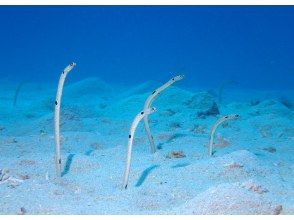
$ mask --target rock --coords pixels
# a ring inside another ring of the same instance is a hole
[[[275,215],[279,215],[282,211],[283,208],[282,205],[278,205],[275,209],[273,214]]]
[[[203,111],[207,111],[207,110],[211,109],[211,108],[215,103],[214,96],[207,92],[199,92],[197,93],[191,97],[191,99],[183,103],[189,108],[195,109]]]
[[[25,208],[23,207],[21,207],[19,213],[18,211],[18,215],[25,215],[27,212]]]
[[[186,157],[186,156],[183,151],[173,151],[167,155],[166,158],[170,158],[168,159],[175,158],[181,158]]]
[[[169,127],[173,129],[181,128],[182,127],[181,123],[176,122],[174,122],[170,124],[169,123]]]
[[[257,185],[253,185],[248,189],[251,191],[256,193],[261,194],[268,192],[268,190],[263,188],[261,187],[263,186]]]
[[[259,112],[259,114],[272,114],[283,115],[287,115],[291,114],[291,109],[290,109],[283,104],[274,100],[266,100],[262,102],[255,106],[253,106],[254,110]]]
[[[251,100],[250,102],[250,106],[255,106],[259,104],[261,102],[258,100]]]
[[[255,183],[251,181],[249,181],[244,183],[243,182],[243,187],[252,192],[259,194],[267,193],[268,191],[268,190],[260,185]]]
[[[9,170],[5,169],[1,169],[0,172],[0,182],[4,182],[5,180],[9,179],[10,175],[9,174]]]
[[[95,142],[93,143],[91,143],[90,146],[92,149],[97,150],[102,149],[103,148],[102,144]]]
[[[28,174],[24,175],[18,174],[17,177],[19,177],[20,180],[25,180],[30,179],[30,176]]]
[[[294,105],[294,103],[292,101],[285,97],[280,97],[279,100],[280,104],[281,103],[285,106],[290,109],[293,109]]]
[[[190,131],[195,133],[198,134],[205,134],[206,126],[200,125],[193,125],[195,126],[191,129],[190,130]]]
[[[233,163],[226,166],[227,168],[232,169],[237,169],[245,167],[244,166],[235,162],[233,162]]]
[[[265,138],[272,137],[272,131],[271,133],[272,126],[270,125],[263,125],[265,126],[261,126],[259,129],[259,131],[262,137]]]
[[[276,148],[272,147],[267,147],[269,148],[264,148],[262,149],[271,153],[275,153],[276,152]]]
[[[20,166],[28,166],[35,165],[36,162],[32,160],[21,160],[19,163]]]
[[[9,144],[18,143],[18,142],[15,138],[11,138],[7,140],[7,144]]]
[[[162,112],[160,112],[160,115],[166,117],[168,116],[172,116],[177,113],[175,111],[171,109],[168,109]]]
[[[208,116],[215,116],[219,114],[220,113],[217,105],[215,101],[210,108],[205,111],[203,111],[197,112],[198,117],[201,118],[206,118]]]
[[[226,139],[220,135],[217,136],[217,142],[213,145],[216,147],[222,148],[227,147],[231,145],[230,141],[227,139]]]

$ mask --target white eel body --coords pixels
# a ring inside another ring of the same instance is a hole
[[[146,109],[145,109],[138,114],[137,115],[133,121],[133,122],[130,129],[128,138],[128,142],[127,159],[126,166],[124,176],[123,188],[127,188],[129,176],[131,160],[132,150],[133,141],[135,132],[137,127],[139,123],[145,116],[155,112],[157,110],[154,108],[148,108]]]
[[[55,145],[56,147],[55,156],[56,172],[57,176],[61,176],[61,156],[60,131],[60,111],[61,99],[64,83],[65,79],[67,75],[76,65],[76,63],[71,63],[71,64],[67,66],[61,74],[59,81],[56,97],[55,104],[54,126],[55,128]]]
[[[151,105],[155,98],[164,90],[170,86],[177,81],[182,80],[184,76],[183,75],[179,75],[174,77],[157,89],[153,91],[151,95],[149,96],[145,102],[144,107],[144,111],[146,111],[146,109],[150,108]],[[148,139],[150,143],[151,152],[154,153],[155,153],[156,149],[149,125],[148,119],[148,115],[145,115],[144,119],[144,123],[145,129],[147,133]]]
[[[209,145],[208,152],[209,156],[212,156],[212,151],[213,146],[214,134],[218,126],[224,122],[228,120],[234,120],[239,118],[240,116],[236,114],[231,114],[233,115],[227,115],[222,117],[216,121],[211,130],[210,135]]]

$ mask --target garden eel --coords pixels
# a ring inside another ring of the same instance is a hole
[[[61,175],[61,152],[60,136],[60,111],[61,99],[64,83],[65,79],[67,75],[76,65],[76,63],[71,63],[65,68],[61,74],[59,81],[58,86],[55,103],[55,113],[54,118],[55,136],[55,140],[56,148],[55,155],[56,173],[59,178]]]
[[[151,105],[155,98],[164,90],[170,86],[177,81],[181,80],[185,77],[183,75],[179,75],[174,77],[157,89],[153,91],[151,95],[149,96],[145,102],[144,107],[144,111],[146,111],[146,109],[150,108]],[[144,124],[150,144],[151,152],[154,153],[155,153],[156,149],[149,125],[148,120],[148,115],[146,114],[144,118]]]
[[[19,95],[21,89],[26,82],[22,82],[17,86],[14,96],[13,106],[16,107],[17,101],[17,99]]]
[[[147,115],[154,113],[156,110],[154,107],[152,108],[148,108],[144,110],[137,114],[137,115],[134,119],[129,132],[128,141],[127,159],[125,171],[124,176],[123,188],[127,188],[131,162],[132,148],[134,136],[136,129],[140,121]]]
[[[222,117],[216,121],[211,130],[210,135],[209,145],[208,152],[209,156],[212,156],[212,150],[213,146],[214,134],[218,126],[222,123],[228,120],[234,120],[239,118],[240,116],[237,114],[230,114],[232,115],[227,115]]]

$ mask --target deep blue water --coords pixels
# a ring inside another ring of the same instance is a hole
[[[92,76],[96,76],[110,83],[121,83],[134,84],[148,80],[165,81],[176,73],[186,74],[187,80],[183,84],[187,86],[202,86],[215,87],[225,80],[234,80],[238,82],[240,87],[250,88],[287,89],[294,89],[294,6],[135,6],[0,6],[0,78],[19,81],[26,80],[41,82],[57,81],[61,70],[70,62],[75,61],[78,65],[68,80],[75,81]]]

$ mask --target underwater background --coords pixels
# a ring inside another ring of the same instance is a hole
[[[243,214],[294,214],[294,53],[294,6],[0,6],[0,214]],[[56,97],[58,82],[72,68],[65,80],[61,101]],[[60,161],[56,149],[56,124],[60,125]],[[131,157],[127,188],[124,181],[127,168],[127,154]],[[142,119],[147,114],[151,132],[146,134],[146,122]],[[153,153],[147,134],[152,135],[155,148]],[[55,124],[57,115],[56,110],[60,106],[60,122]],[[155,107],[156,111],[143,107],[151,100],[149,107]],[[60,176],[56,168],[57,163],[61,164]],[[76,65],[68,66],[73,61]]]
[[[294,30],[293,26],[294,14],[294,6],[4,6],[0,7],[1,77],[20,81],[25,80],[40,82],[47,81],[56,81],[62,64],[74,61],[80,66],[81,71],[71,76],[69,80],[77,81],[88,76],[96,76],[108,82],[124,83],[132,85],[147,80],[164,80],[174,73],[180,73],[185,75],[190,79],[183,83],[188,86],[216,87],[224,80],[236,80],[242,88],[293,89],[294,73],[293,55],[294,45]]]

